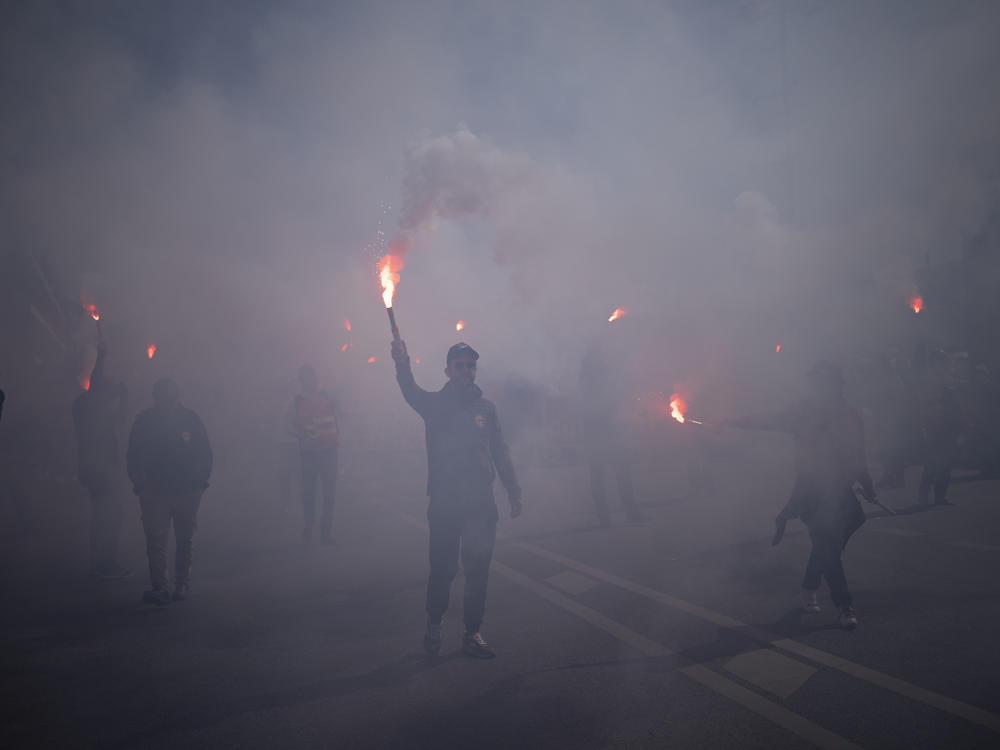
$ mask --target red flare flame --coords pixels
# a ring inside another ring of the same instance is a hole
[[[79,382],[82,389],[89,392],[90,384],[90,377],[85,375],[80,377]]]
[[[402,260],[400,256],[390,255],[386,255],[379,262],[379,276],[381,285],[383,290],[382,297],[386,308],[391,308],[396,286],[400,279],[399,272],[403,266]]]
[[[686,410],[687,406],[686,402],[681,398],[679,394],[675,393],[671,395],[669,403],[670,412],[670,416],[679,423],[683,424],[686,420],[684,414]]]
[[[351,324],[349,319],[345,318],[344,323],[345,330],[349,332],[353,329],[351,329]]]
[[[780,353],[781,349],[781,345],[779,343],[776,347],[775,351],[776,353]]]
[[[609,318],[607,322],[612,323],[626,315],[626,311],[622,308],[616,308]]]
[[[924,306],[924,302],[922,296],[915,296],[909,300],[909,305],[914,314],[919,314],[922,310]]]
[[[464,321],[460,320],[455,325],[456,332],[459,332],[463,330],[465,326]]]
[[[155,344],[150,344],[147,348],[146,352],[147,354],[147,358],[151,360],[156,355],[157,348]]]
[[[348,350],[349,345],[350,344],[346,343],[339,349],[343,352],[346,352],[347,348]]]
[[[370,364],[375,362],[376,360],[376,358],[375,357],[371,357],[366,361]]]

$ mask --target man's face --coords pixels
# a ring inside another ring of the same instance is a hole
[[[445,374],[453,385],[462,388],[468,388],[474,383],[477,365],[476,360],[470,357],[464,356],[459,356],[452,360],[445,369]]]

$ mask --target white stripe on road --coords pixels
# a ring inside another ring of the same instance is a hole
[[[791,711],[699,664],[680,669],[681,673],[771,722],[821,748],[832,750],[861,750],[861,747]],[[672,655],[671,650],[597,611],[495,560],[490,567],[506,578],[603,631],[647,656],[654,657]],[[404,514],[397,514],[410,524],[426,531],[426,525]]]
[[[902,680],[790,639],[779,639],[766,632],[735,619],[620,577],[605,571],[529,543],[515,542],[516,546],[580,572],[726,628],[737,629],[752,638],[840,671],[913,700],[946,712],[1000,733],[1000,716],[958,700],[925,689]]]

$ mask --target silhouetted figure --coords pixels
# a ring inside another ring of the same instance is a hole
[[[943,352],[929,352],[927,358],[927,370],[920,394],[920,433],[922,440],[922,456],[924,467],[918,491],[918,502],[923,505],[929,503],[931,489],[933,489],[935,505],[948,504],[947,493],[953,468],[957,458],[962,427],[961,409],[957,395],[947,381],[947,360]]]
[[[131,430],[127,455],[128,474],[140,501],[150,570],[151,590],[145,592],[143,598],[146,603],[165,605],[172,599],[168,590],[167,547],[172,521],[176,543],[174,600],[183,600],[188,596],[193,552],[193,536],[196,528],[198,510],[212,470],[213,455],[203,423],[195,412],[181,405],[177,385],[165,377],[152,385],[153,407],[139,413]]]
[[[796,481],[789,501],[776,518],[775,544],[780,540],[787,520],[799,517],[806,525],[812,541],[812,549],[803,580],[803,609],[810,613],[821,611],[815,594],[825,578],[834,603],[840,611],[840,623],[847,628],[856,627],[857,621],[841,558],[842,552],[851,535],[864,523],[865,517],[853,489],[855,483],[860,484],[865,498],[872,502],[876,495],[867,466],[862,419],[859,411],[847,404],[843,396],[844,378],[837,365],[824,361],[816,364],[807,375],[810,393],[802,403],[780,412],[728,420],[723,424],[737,428],[786,431],[792,434],[795,442]]]
[[[321,488],[323,499],[320,526],[320,539],[323,544],[332,544],[332,522],[337,482],[339,433],[334,403],[325,390],[319,390],[315,371],[311,365],[303,365],[298,372],[302,391],[295,397],[286,420],[288,434],[297,439],[301,464],[300,480],[301,498],[304,514],[303,541],[308,542],[311,538],[315,524],[317,504],[317,483]]]
[[[460,553],[465,577],[463,654],[479,658],[493,658],[496,654],[480,635],[498,516],[492,486],[497,474],[508,494],[512,519],[522,512],[522,496],[494,406],[474,383],[479,354],[464,342],[452,346],[447,353],[445,374],[449,380],[439,392],[425,391],[415,383],[404,342],[393,342],[391,352],[396,365],[397,380],[406,401],[424,419],[428,461],[428,509],[430,570],[426,597],[427,625],[424,638],[424,649],[435,656],[441,647],[441,622],[448,605],[452,581],[457,573]]]
[[[90,534],[90,570],[92,575],[107,579],[130,577],[133,573],[119,564],[117,558],[124,503],[124,487],[120,477],[122,459],[117,429],[127,411],[127,390],[123,383],[117,383],[105,375],[104,369],[107,349],[102,341],[97,347],[97,358],[89,379],[89,388],[74,400],[72,410],[78,449],[78,480],[89,494],[91,509]]]
[[[599,521],[604,527],[612,524],[606,496],[605,468],[610,465],[614,474],[619,495],[629,520],[634,521],[642,520],[635,498],[623,423],[623,400],[630,398],[620,382],[621,368],[610,362],[607,355],[595,344],[588,350],[581,363],[579,382],[583,401],[581,425],[590,475],[591,492]]]

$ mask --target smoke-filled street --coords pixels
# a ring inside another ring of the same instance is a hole
[[[1000,5],[990,0],[621,0],[124,1],[20,0],[0,5],[0,729],[3,748],[994,748],[1000,735],[1000,582],[1000,44]]]

